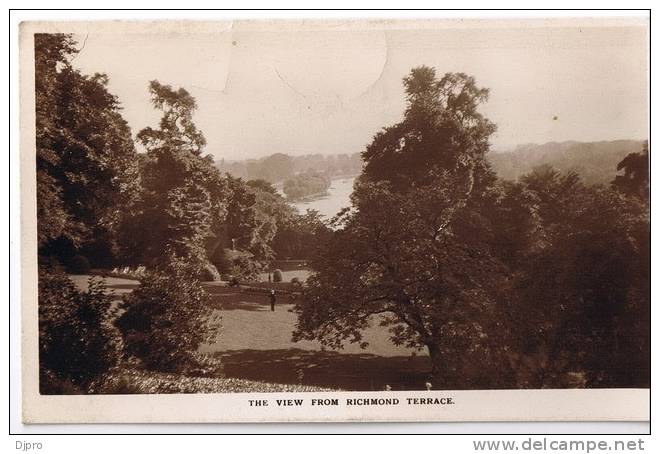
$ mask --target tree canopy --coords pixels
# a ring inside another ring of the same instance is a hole
[[[38,240],[42,254],[57,256],[65,261],[78,251],[95,248],[97,260],[116,253],[116,242],[121,215],[117,207],[129,204],[137,192],[139,181],[136,154],[129,127],[121,115],[119,101],[107,91],[108,77],[102,74],[83,75],[71,66],[70,60],[77,52],[74,39],[64,34],[35,34],[35,80],[36,116]]]
[[[404,80],[408,102],[403,121],[378,133],[363,155],[365,167],[352,197],[353,209],[344,215],[343,228],[337,231],[314,264],[317,273],[309,280],[305,301],[297,307],[299,320],[295,338],[314,338],[337,348],[345,341],[362,342],[361,333],[376,314],[383,314],[380,323],[389,326],[393,343],[428,348],[437,380],[450,380],[450,376],[459,377],[465,367],[479,355],[493,356],[489,323],[494,320],[499,293],[505,281],[505,266],[495,257],[489,241],[492,237],[488,223],[478,208],[486,202],[495,179],[484,158],[494,126],[476,110],[488,92],[477,87],[473,79],[463,74],[448,74],[438,80],[432,67],[414,68]],[[459,350],[464,358],[459,361]]]

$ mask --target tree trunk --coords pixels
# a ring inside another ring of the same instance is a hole
[[[434,381],[432,384],[434,388],[440,388],[442,382],[444,378],[446,366],[443,361],[441,353],[439,344],[433,343],[428,343],[427,346],[432,366],[431,372],[431,376]]]

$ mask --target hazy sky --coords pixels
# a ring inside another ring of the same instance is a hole
[[[494,148],[508,148],[522,143],[573,140],[581,141],[647,138],[647,28],[639,21],[598,26],[584,21],[548,27],[539,23],[489,22],[463,22],[377,23],[366,24],[310,23],[225,23],[202,27],[178,24],[166,30],[158,26],[133,27],[116,34],[116,28],[87,26],[76,36],[82,49],[73,63],[85,73],[104,72],[110,77],[109,90],[118,96],[134,135],[146,125],[155,125],[160,115],[150,106],[147,85],[151,79],[187,89],[199,102],[194,121],[207,137],[207,149],[217,160],[254,158],[278,152],[291,154],[360,152],[380,128],[400,121],[405,104],[401,80],[414,65],[434,66],[440,76],[446,72],[464,72],[475,77],[479,86],[490,88],[490,100],[481,110],[499,127],[492,141]]]

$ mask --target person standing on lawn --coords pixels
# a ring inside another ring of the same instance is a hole
[[[275,310],[275,306],[276,300],[275,290],[271,290],[270,293],[270,299],[271,311],[273,311]]]

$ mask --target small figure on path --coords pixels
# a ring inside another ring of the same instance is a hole
[[[270,293],[270,299],[271,311],[273,311],[275,310],[275,306],[276,300],[275,290],[271,290]]]

